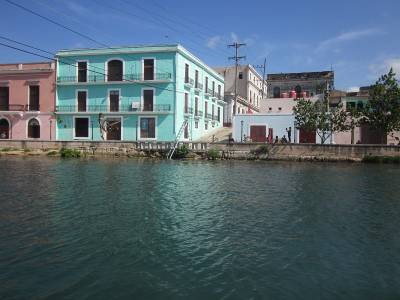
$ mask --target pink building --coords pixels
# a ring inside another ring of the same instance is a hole
[[[32,139],[51,140],[55,138],[55,121],[54,116],[55,90],[55,64],[51,62],[42,62],[40,63],[0,64],[0,139],[11,139],[15,140]]]

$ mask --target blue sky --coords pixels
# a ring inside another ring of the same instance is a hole
[[[91,37],[104,44],[111,46],[126,45],[175,43],[179,42],[211,66],[219,66],[233,64],[226,57],[233,55],[233,49],[228,49],[226,45],[234,41],[246,42],[247,46],[240,49],[240,54],[248,56],[245,63],[261,64],[267,56],[267,73],[315,71],[333,69],[336,74],[336,88],[347,90],[372,83],[392,65],[400,75],[400,0],[365,1],[359,0],[348,0],[324,1],[320,0],[298,1],[293,0],[279,1],[244,1],[232,0],[228,1],[136,0],[29,0],[12,0]],[[0,22],[0,35],[8,37],[53,52],[59,49],[87,47],[99,47],[95,43],[51,24],[4,1],[0,0],[1,15]],[[0,63],[41,60],[42,59],[0,46]]]

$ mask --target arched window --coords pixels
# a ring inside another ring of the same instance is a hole
[[[279,87],[274,87],[273,92],[273,97],[276,98],[280,98],[280,95],[281,91]]]
[[[297,85],[295,88],[295,90],[297,98],[300,98],[301,96],[302,90],[301,86]]]
[[[9,139],[9,127],[10,129],[9,123],[7,119],[0,119],[0,139]]]
[[[123,77],[123,62],[120,60],[112,60],[107,63],[107,80],[110,81],[122,81]]]
[[[28,138],[40,138],[40,125],[38,120],[36,119],[30,119],[28,123]]]

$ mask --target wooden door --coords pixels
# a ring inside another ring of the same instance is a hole
[[[250,126],[250,137],[253,142],[265,142],[266,140],[266,126],[260,125],[252,125],[254,126]]]
[[[299,139],[299,143],[306,143],[315,144],[316,142],[316,132],[314,131],[308,131],[304,129],[300,129],[299,133],[300,137]]]
[[[107,140],[121,140],[121,120],[119,119],[109,119],[105,122],[107,122]]]

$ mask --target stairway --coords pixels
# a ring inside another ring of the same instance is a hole
[[[230,136],[232,133],[232,128],[230,127],[220,127],[222,128],[218,128],[203,136],[199,139],[194,142],[223,142],[228,141]],[[214,136],[214,141],[213,139]]]
[[[168,160],[169,159],[172,159],[172,157],[179,143],[180,138],[183,132],[184,132],[184,128],[188,125],[188,121],[189,120],[185,119],[182,124],[181,128],[179,130],[175,140],[174,143],[173,147],[170,149],[167,155]]]

